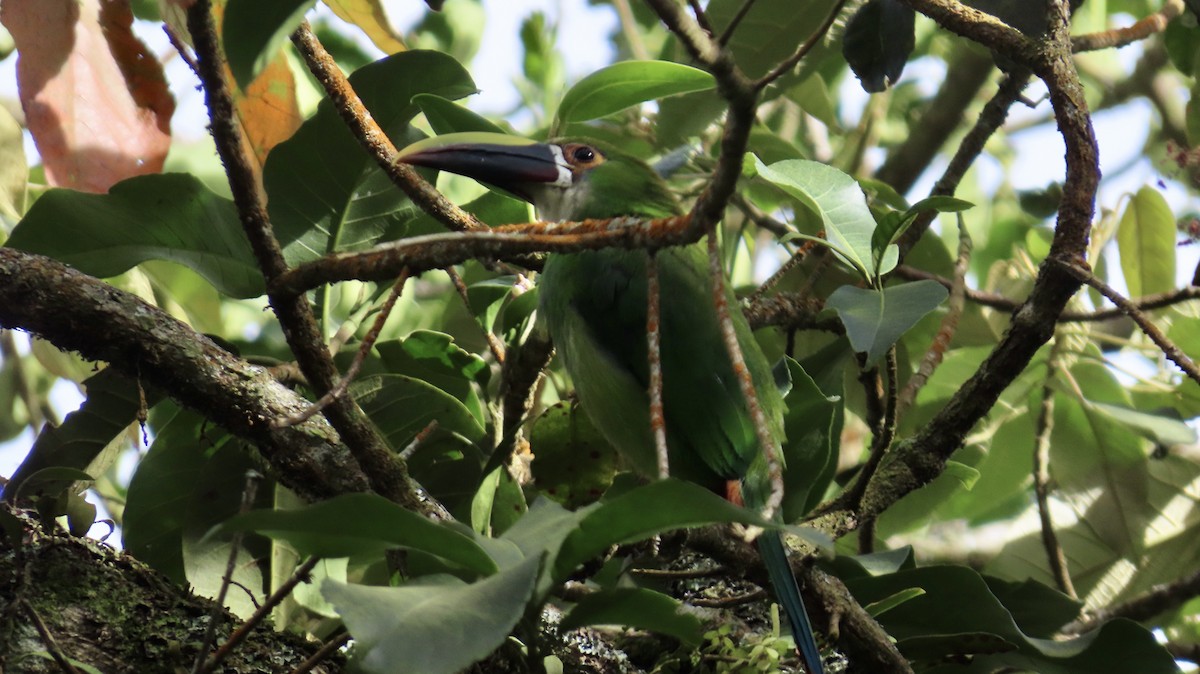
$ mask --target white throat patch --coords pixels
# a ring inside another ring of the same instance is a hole
[[[551,184],[560,188],[568,188],[572,186],[574,179],[572,170],[569,163],[566,160],[561,147],[557,145],[550,145],[550,150],[554,157],[558,175],[555,181]]]

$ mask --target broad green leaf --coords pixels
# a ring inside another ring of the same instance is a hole
[[[370,493],[344,494],[306,507],[290,510],[260,510],[238,515],[223,523],[213,531],[212,536],[220,536],[239,531],[255,531],[274,539],[285,539],[302,554],[323,557],[344,557],[362,554],[377,554],[392,548],[404,548],[418,550],[441,557],[483,575],[495,572],[498,567],[470,536],[401,507],[376,494]]]
[[[500,126],[467,108],[435,94],[418,94],[411,99],[418,106],[437,135],[462,132],[486,132],[500,134],[507,133]]]
[[[482,482],[472,501],[471,516],[472,528],[481,535],[495,537],[500,535],[514,524],[528,509],[521,486],[515,480],[507,467],[501,466],[493,470]]]
[[[586,597],[564,617],[558,628],[563,632],[590,625],[621,625],[638,629],[644,629],[672,636],[688,644],[695,645],[700,643],[704,625],[697,616],[683,611],[682,603],[672,597],[644,588],[615,588],[600,591]]]
[[[379,428],[394,449],[401,450],[432,421],[438,421],[438,432],[458,433],[474,443],[484,439],[485,432],[482,426],[461,402],[430,383],[404,375],[380,375],[360,380],[351,386],[351,391],[363,409]]]
[[[626,61],[617,63],[590,74],[571,87],[563,97],[558,110],[559,124],[585,121],[606,116],[643,102],[675,95],[712,89],[716,82],[709,73],[686,65],[664,61]]]
[[[867,205],[862,189],[854,179],[837,169],[819,162],[804,160],[788,160],[767,166],[756,160],[756,173],[769,182],[779,187],[802,203],[821,219],[825,232],[825,239],[838,256],[869,282],[873,282],[878,273],[872,253],[872,235],[877,225]]]
[[[797,362],[788,357],[786,364],[790,371],[792,387],[785,397],[786,410],[784,420],[786,441],[783,446],[785,495],[783,506],[783,517],[786,522],[795,522],[820,501],[833,478],[843,419],[843,402],[840,396],[827,396]]]
[[[979,671],[992,671],[1003,667],[1053,674],[1088,674],[1130,671],[1153,673],[1178,672],[1172,658],[1147,629],[1127,620],[1113,620],[1097,630],[1076,638],[1062,641],[1034,637],[1023,632],[1006,606],[999,600],[983,577],[965,566],[931,566],[880,576],[869,576],[846,580],[847,585],[860,603],[871,604],[915,588],[922,589],[922,594],[896,606],[879,616],[879,621],[895,639],[902,653],[925,657],[975,655],[974,662],[987,665]]]
[[[326,580],[322,587],[323,594],[336,608],[356,642],[356,650],[362,670],[375,674],[393,674],[401,662],[404,670],[426,674],[451,674],[462,671],[474,662],[487,656],[504,642],[525,611],[535,586],[541,559],[532,557],[519,564],[469,585],[451,576],[427,576],[398,587],[367,587]]]
[[[667,530],[718,523],[738,523],[766,527],[780,526],[762,519],[757,513],[737,506],[701,486],[671,478],[657,481],[631,490],[602,503],[581,518],[577,529],[568,535],[553,566],[555,580],[565,579],[576,567],[611,546],[644,539]],[[790,527],[786,531],[803,537],[814,545],[825,545],[824,538],[810,530]]]
[[[317,112],[290,138],[273,149],[264,167],[263,182],[269,196],[268,210],[289,265],[307,261],[330,252],[365,249],[385,238],[399,238],[418,211],[403,193],[396,188],[356,140],[327,99],[320,102]],[[350,82],[375,120],[399,147],[420,137],[408,124],[420,110],[410,99],[419,93],[431,93],[450,99],[461,98],[477,90],[463,66],[443,53],[409,50],[361,67],[350,76]]]
[[[827,299],[826,306],[836,310],[845,327],[853,349],[867,355],[867,366],[873,364],[909,329],[946,299],[948,292],[945,287],[934,281],[922,280],[877,290],[842,286]]]
[[[112,369],[106,369],[86,380],[87,396],[80,408],[68,414],[58,426],[46,425],[38,436],[25,459],[13,474],[4,490],[5,498],[11,500],[21,490],[24,480],[45,468],[54,467],[69,467],[93,476],[103,475],[116,459],[125,441],[125,431],[136,421],[139,408],[143,406],[152,407],[163,397],[154,389],[144,390],[145,399],[143,403],[136,384]]]
[[[1167,445],[1182,444],[1193,444],[1197,442],[1197,432],[1187,424],[1175,418],[1143,412],[1134,409],[1102,403],[1090,403],[1093,409],[1109,416],[1122,423],[1135,432],[1159,444]]]
[[[914,47],[915,11],[897,0],[869,0],[857,10],[849,21],[842,42],[843,56],[867,93],[879,93],[898,81]]]
[[[1139,556],[1145,544],[1146,524],[1157,514],[1148,499],[1151,481],[1148,471],[1149,442],[1125,421],[1095,407],[1095,402],[1127,404],[1128,393],[1110,369],[1095,361],[1081,361],[1070,367],[1071,383],[1056,387],[1054,423],[1051,433],[1050,470],[1058,487],[1057,494],[1068,502],[1076,513],[1090,525],[1091,532],[1119,556]],[[1078,399],[1076,390],[1082,391],[1087,399]]]
[[[829,12],[836,4],[831,0],[820,0],[806,4],[802,11],[798,11],[794,0],[757,0],[749,9],[727,43],[739,67],[750,77],[760,77],[793,53],[799,45],[816,32]],[[713,0],[705,6],[705,12],[716,33],[722,34],[735,15],[741,12],[745,3],[741,0]],[[805,60],[813,58],[814,54],[810,53]]]
[[[203,535],[214,526],[237,513],[242,499],[246,472],[258,468],[251,458],[252,450],[192,412],[184,410],[175,413],[160,429],[149,451],[139,464],[129,485],[122,529],[124,549],[180,584],[191,584],[197,593],[212,597],[218,592],[230,554],[230,542],[207,539]],[[234,579],[257,595],[263,586],[258,566],[251,561],[258,556],[245,548],[251,541],[243,541]],[[245,591],[228,594],[227,601],[239,615],[248,616],[256,607]],[[260,489],[260,497],[271,490]]]
[[[239,87],[244,90],[276,55],[303,21],[305,13],[315,5],[315,0],[229,0],[224,13],[222,29],[222,41],[230,69]]]
[[[421,366],[430,372],[485,385],[490,377],[490,371],[485,361],[478,356],[459,347],[450,334],[428,330],[416,330],[401,340],[387,342],[388,347],[379,349],[385,364],[399,372],[406,372],[404,366],[414,367]]]
[[[597,501],[611,485],[619,466],[619,458],[615,450],[597,430],[579,405],[565,400],[549,408],[534,421],[528,436],[534,459],[530,466],[537,489],[551,499],[570,508],[576,508]]]
[[[1152,187],[1145,185],[1130,200],[1121,218],[1117,234],[1117,240],[1123,274],[1131,297],[1167,292],[1175,288],[1175,245],[1177,233],[1174,216],[1160,192]]]
[[[37,200],[13,232],[5,245],[55,258],[86,273],[103,278],[115,276],[144,261],[154,259],[171,261],[192,268],[222,293],[237,298],[255,297],[265,292],[261,274],[243,232],[232,201],[212,193],[196,177],[186,174],[156,174],[130,178],[114,185],[107,194],[89,194],[67,189],[51,189]]]

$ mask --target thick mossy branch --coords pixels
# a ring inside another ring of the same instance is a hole
[[[136,297],[49,258],[0,247],[0,327],[30,332],[66,351],[76,351],[86,359],[107,362],[134,380],[138,378],[235,434],[255,444],[274,475],[308,501],[368,489],[366,477],[328,422],[319,417],[289,428],[272,428],[271,420],[301,411],[309,403],[273,378],[265,369],[248,364],[183,323]]]

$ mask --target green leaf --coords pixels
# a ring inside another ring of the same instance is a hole
[[[246,472],[258,467],[250,458],[252,450],[192,412],[182,410],[175,413],[160,429],[149,451],[139,463],[129,486],[122,528],[124,549],[180,584],[191,584],[200,595],[213,596],[218,592],[230,553],[229,542],[203,538],[204,534],[214,526],[237,513],[242,500]],[[250,543],[244,540],[234,579],[257,595],[262,589],[262,579],[254,555],[244,547]],[[239,615],[250,615],[255,607],[246,592],[229,593],[228,601]],[[269,493],[270,489],[260,489],[260,495]]]
[[[417,330],[401,340],[390,340],[377,343],[376,349],[389,373],[406,375],[434,385],[457,400],[468,409],[479,424],[485,423],[484,405],[472,382],[485,386],[492,373],[484,360],[458,346],[449,334],[426,330]]]
[[[1188,445],[1197,443],[1197,432],[1186,423],[1175,418],[1142,412],[1126,407],[1102,403],[1090,403],[1093,409],[1111,417],[1131,430],[1159,444],[1168,445]]]
[[[263,182],[269,196],[268,210],[289,264],[298,264],[330,252],[366,249],[386,237],[397,238],[419,211],[391,182],[346,127],[328,99],[321,101],[316,112],[293,136],[273,149],[264,166]],[[429,93],[453,100],[477,91],[466,70],[449,56],[438,52],[406,51],[369,64],[351,74],[350,82],[375,120],[397,146],[404,146],[421,136],[408,124],[421,109],[411,101],[416,94]]]
[[[825,243],[833,249],[839,257],[868,281],[873,282],[878,273],[872,252],[872,236],[876,226],[861,188],[855,180],[840,170],[819,162],[804,160],[787,160],[767,166],[756,161],[756,169],[759,176],[779,187],[802,203],[821,219],[825,232]]]
[[[884,576],[866,576],[847,580],[846,584],[860,603],[870,604],[918,587],[925,592],[879,615],[879,621],[895,639],[902,654],[927,658],[974,655],[973,662],[980,672],[1006,668],[1050,674],[1086,674],[1133,671],[1156,674],[1178,671],[1172,658],[1147,629],[1127,620],[1115,620],[1088,634],[1064,641],[1036,638],[1023,632],[1006,606],[1001,603],[983,577],[967,567],[941,565],[908,570]],[[940,668],[932,671],[952,671]]]
[[[304,14],[315,5],[315,0],[229,0],[224,13],[222,31],[222,41],[230,69],[239,87],[245,90],[288,41],[290,36],[300,25],[304,19]]]
[[[783,518],[785,522],[795,522],[820,501],[834,476],[843,418],[843,404],[841,396],[827,396],[796,361],[788,358],[786,362],[791,377],[792,387],[785,397],[786,410],[784,420],[786,441],[783,446],[785,495],[783,506]]]
[[[762,519],[757,513],[737,506],[701,486],[672,478],[658,481],[631,490],[602,503],[583,517],[576,530],[568,535],[553,565],[555,580],[565,579],[578,566],[611,546],[644,539],[667,530],[718,523],[737,523],[776,528],[780,525]],[[810,530],[786,526],[787,531],[819,545],[825,544],[821,536]]]
[[[1117,240],[1122,270],[1130,296],[1135,298],[1152,294],[1167,292],[1175,288],[1175,245],[1177,233],[1174,216],[1162,195],[1154,187],[1144,186],[1132,197],[1120,221],[1117,234]]]
[[[535,420],[530,431],[529,440],[534,459],[530,466],[537,490],[571,509],[597,501],[611,485],[620,463],[617,452],[598,431],[578,404],[567,401],[551,406]]]
[[[700,643],[704,625],[697,616],[683,612],[681,602],[671,597],[645,588],[616,588],[597,592],[586,597],[564,617],[558,628],[563,632],[590,625],[619,625],[653,631],[674,637],[688,644],[695,645]]]
[[[805,4],[803,11],[797,11],[795,0],[759,0],[750,6],[728,42],[728,47],[732,52],[739,67],[748,77],[760,77],[793,53],[798,45],[816,32],[824,19],[836,4],[833,0],[820,0]],[[717,35],[721,35],[736,14],[740,14],[746,3],[741,0],[713,0],[705,6],[705,12]],[[815,54],[811,53],[804,61],[811,60]]]
[[[862,606],[872,617],[877,617],[891,609],[910,600],[917,598],[926,592],[920,588],[907,588],[882,599]]]
[[[943,212],[959,212],[974,207],[971,202],[947,196],[934,196],[922,200],[902,212],[888,212],[880,219],[872,237],[872,256],[879,274],[885,274],[895,267],[896,261],[893,257],[893,247],[915,221],[919,213],[928,210]]]
[[[412,512],[374,493],[344,494],[306,507],[290,510],[260,510],[238,515],[223,523],[212,532],[211,536],[221,536],[240,531],[255,531],[274,539],[286,540],[303,555],[326,557],[344,557],[363,554],[378,554],[390,549],[403,548],[418,550],[440,557],[483,575],[494,573],[499,567],[473,539],[459,530]]]
[[[607,116],[642,102],[675,95],[712,89],[716,83],[710,74],[692,67],[667,61],[626,61],[617,63],[590,74],[571,87],[563,97],[558,110],[559,124],[584,121]]]
[[[65,189],[51,189],[38,199],[13,232],[5,245],[55,258],[86,273],[103,278],[115,276],[144,261],[154,259],[171,261],[193,269],[222,293],[237,298],[256,297],[264,292],[263,278],[243,232],[232,201],[216,195],[190,174],[155,174],[131,178],[115,184],[106,195],[91,194]]]
[[[504,134],[506,130],[482,116],[443,97],[433,94],[419,94],[412,97],[412,102],[418,106],[437,135],[464,132],[484,132]]]
[[[507,467],[501,466],[492,471],[482,482],[472,501],[471,516],[472,528],[480,534],[493,537],[498,536],[512,526],[528,509],[521,486],[515,480]]]
[[[356,650],[363,671],[378,674],[393,674],[401,662],[405,670],[425,674],[454,674],[490,654],[504,642],[525,611],[535,585],[541,559],[533,556],[519,564],[470,585],[450,576],[427,576],[398,587],[367,587],[326,580],[322,587],[323,594],[337,609],[356,641]]]
[[[394,449],[401,450],[432,421],[438,421],[437,433],[457,433],[474,443],[484,439],[484,428],[461,402],[430,383],[402,375],[378,375],[355,382],[351,387],[351,392]]]
[[[896,286],[890,286],[881,290],[856,288],[852,286],[841,286],[827,299],[826,306],[836,310],[845,327],[853,348],[858,352],[867,354],[867,366],[873,364],[909,329],[946,299],[948,291],[938,283],[929,279]]]

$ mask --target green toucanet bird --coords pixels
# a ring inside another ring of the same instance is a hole
[[[673,475],[702,483],[755,509],[764,505],[770,491],[767,465],[723,340],[714,307],[706,254],[700,245],[663,249],[656,254],[661,294],[660,330],[664,413]],[[656,475],[657,463],[649,418],[647,338],[647,253],[640,250],[606,249],[549,256],[539,282],[540,308],[552,338],[574,382],[581,405],[594,424],[636,470],[648,476]],[[593,141],[570,139],[539,145],[502,136],[457,133],[420,142],[401,153],[404,162],[464,175],[498,187],[533,203],[540,217],[551,222],[623,217],[660,218],[681,214],[681,207],[660,176],[644,162]],[[809,673],[823,672],[819,652],[778,531],[767,531],[757,538],[759,550]],[[742,313],[732,311],[738,339],[774,436],[782,440],[784,404],[770,369]],[[730,292],[730,306],[738,306]]]

